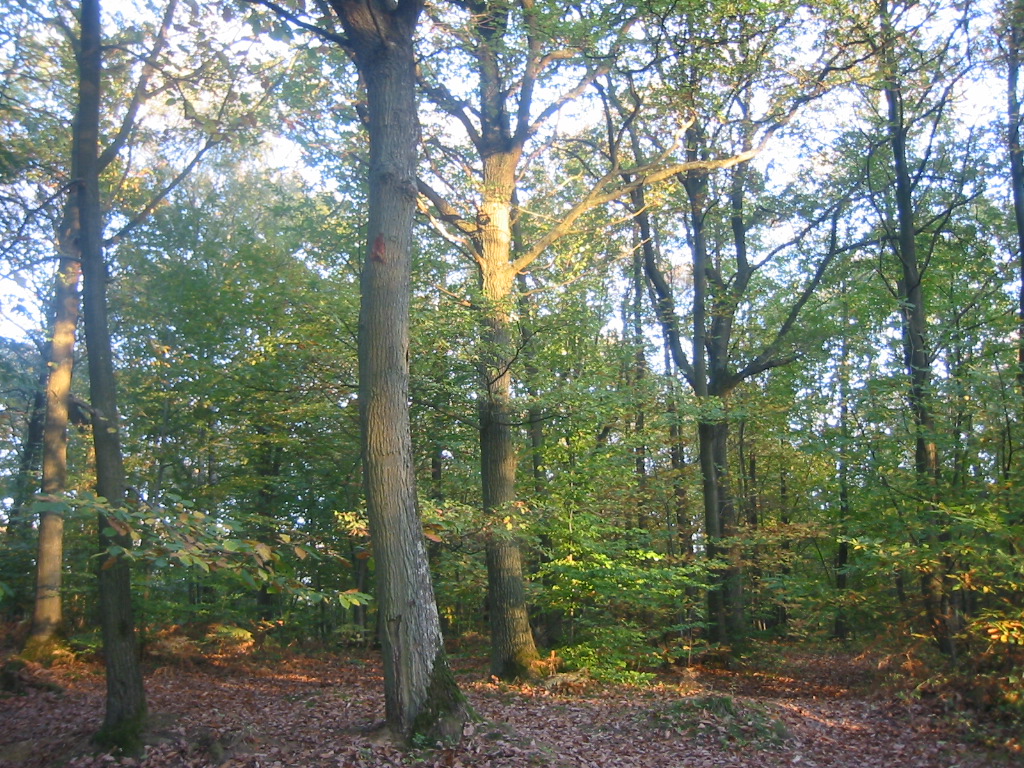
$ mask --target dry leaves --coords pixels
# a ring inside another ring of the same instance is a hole
[[[158,667],[146,680],[154,732],[145,753],[140,759],[119,759],[92,751],[88,740],[102,718],[103,680],[98,670],[78,662],[53,670],[31,669],[35,677],[64,687],[61,694],[30,686],[26,694],[0,699],[0,766],[13,768],[135,766],[139,768],[358,768],[393,766],[526,768],[536,766],[561,768],[835,768],[896,765],[902,768],[975,768],[1012,764],[1013,756],[998,758],[959,742],[920,705],[910,705],[857,689],[858,672],[852,659],[803,656],[784,674],[692,670],[655,688],[606,687],[578,692],[480,682],[480,671],[462,671],[460,682],[481,720],[467,725],[462,743],[452,748],[404,752],[372,731],[383,717],[381,672],[375,658],[287,656],[277,660],[212,659],[209,663]]]

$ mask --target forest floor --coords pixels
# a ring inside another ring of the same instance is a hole
[[[468,725],[458,747],[401,751],[373,728],[383,719],[382,675],[376,656],[269,654],[182,658],[150,669],[146,681],[153,731],[143,757],[131,760],[98,753],[88,740],[102,719],[104,685],[98,665],[74,660],[47,668],[31,666],[21,671],[23,693],[0,696],[0,768],[97,768],[111,766],[206,768],[347,768],[388,766],[530,768],[875,768],[979,768],[1024,765],[1021,742],[1006,733],[986,742],[963,716],[957,727],[942,701],[903,697],[880,683],[879,658],[838,652],[784,649],[767,663],[733,670],[700,666],[666,672],[657,684],[645,687],[601,685],[570,676],[553,678],[545,685],[507,685],[486,681],[483,660],[457,658],[454,664],[460,683],[480,719]]]

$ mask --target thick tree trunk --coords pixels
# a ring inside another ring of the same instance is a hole
[[[488,610],[492,635],[491,648],[491,674],[505,680],[532,676],[531,666],[539,657],[530,627],[520,543],[516,531],[508,529],[502,521],[513,512],[512,505],[516,498],[517,451],[511,424],[511,383],[510,324],[507,312],[493,308],[488,319],[489,334],[483,345],[490,358],[481,365],[486,389],[480,404],[481,479],[484,510],[491,524],[486,543],[486,558],[488,573]],[[511,285],[505,299],[510,301]]]
[[[491,674],[503,679],[530,677],[531,667],[539,658],[529,621],[520,543],[514,530],[509,530],[501,523],[512,511],[512,505],[516,499],[517,449],[512,427],[511,371],[515,357],[512,332],[511,308],[514,301],[515,271],[511,264],[512,248],[512,203],[515,187],[515,172],[521,152],[517,149],[484,157],[483,168],[484,193],[478,214],[481,286],[484,296],[484,333],[479,364],[483,391],[479,409],[480,423],[481,480],[484,511],[492,525],[486,544],[488,571],[488,609],[492,634]]]
[[[107,316],[106,293],[107,272],[102,245],[102,214],[99,191],[99,124],[101,76],[102,68],[99,0],[81,0],[81,39],[78,55],[80,79],[79,103],[74,130],[75,176],[72,193],[77,199],[83,290],[85,337],[88,350],[92,420],[98,494],[114,508],[124,504],[126,485],[121,448],[110,336]],[[107,683],[106,712],[99,741],[129,750],[137,749],[147,714],[131,603],[131,577],[127,558],[117,556],[100,558],[99,576],[100,610]],[[98,521],[101,552],[114,545],[127,549],[132,546],[131,538],[116,531],[122,530],[101,511]]]
[[[359,324],[359,399],[368,514],[375,554],[379,630],[384,660],[386,717],[389,725],[407,738],[417,733],[449,739],[460,737],[467,711],[445,657],[417,502],[409,414],[409,320],[412,221],[415,210],[418,125],[415,91],[415,61],[412,39],[421,7],[417,0],[332,0],[331,4],[341,20],[366,89],[370,146],[368,244],[360,279],[361,297]]]
[[[708,616],[711,638],[726,645],[735,641],[743,634],[742,582],[732,541],[735,531],[735,509],[728,477],[728,423],[724,414],[725,398],[730,394],[721,381],[727,371],[731,328],[726,310],[713,316],[710,334],[708,330],[708,275],[711,268],[708,253],[704,222],[706,211],[707,176],[699,171],[687,175],[683,183],[689,200],[694,291],[693,330],[693,375],[695,392],[705,409],[723,412],[710,417],[702,417],[698,427],[699,454],[704,498],[706,549],[708,558],[720,557],[729,562],[715,571],[713,583],[708,592]],[[690,130],[689,141],[695,159],[704,138]]]

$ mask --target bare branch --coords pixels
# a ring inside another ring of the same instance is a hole
[[[246,0],[246,2],[261,5],[271,10],[274,14],[298,27],[346,49],[350,47],[348,39],[344,36],[305,21],[272,0]]]

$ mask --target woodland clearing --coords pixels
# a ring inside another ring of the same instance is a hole
[[[142,757],[121,759],[95,750],[88,741],[102,719],[104,682],[100,666],[76,659],[47,668],[31,665],[21,670],[22,692],[0,697],[0,765],[4,768],[97,768],[107,766],[207,768],[337,768],[387,766],[607,768],[833,768],[883,766],[906,768],[977,768],[1024,765],[1020,742],[1006,735],[984,742],[966,717],[954,718],[948,698],[902,696],[883,681],[902,661],[870,654],[785,649],[767,665],[725,669],[699,665],[665,672],[656,685],[643,687],[607,685],[559,675],[536,685],[513,685],[485,680],[483,659],[456,657],[454,664],[461,686],[478,715],[457,746],[401,750],[374,727],[383,720],[382,673],[376,655],[304,655],[288,652],[179,658],[148,668],[146,679],[152,729]]]

